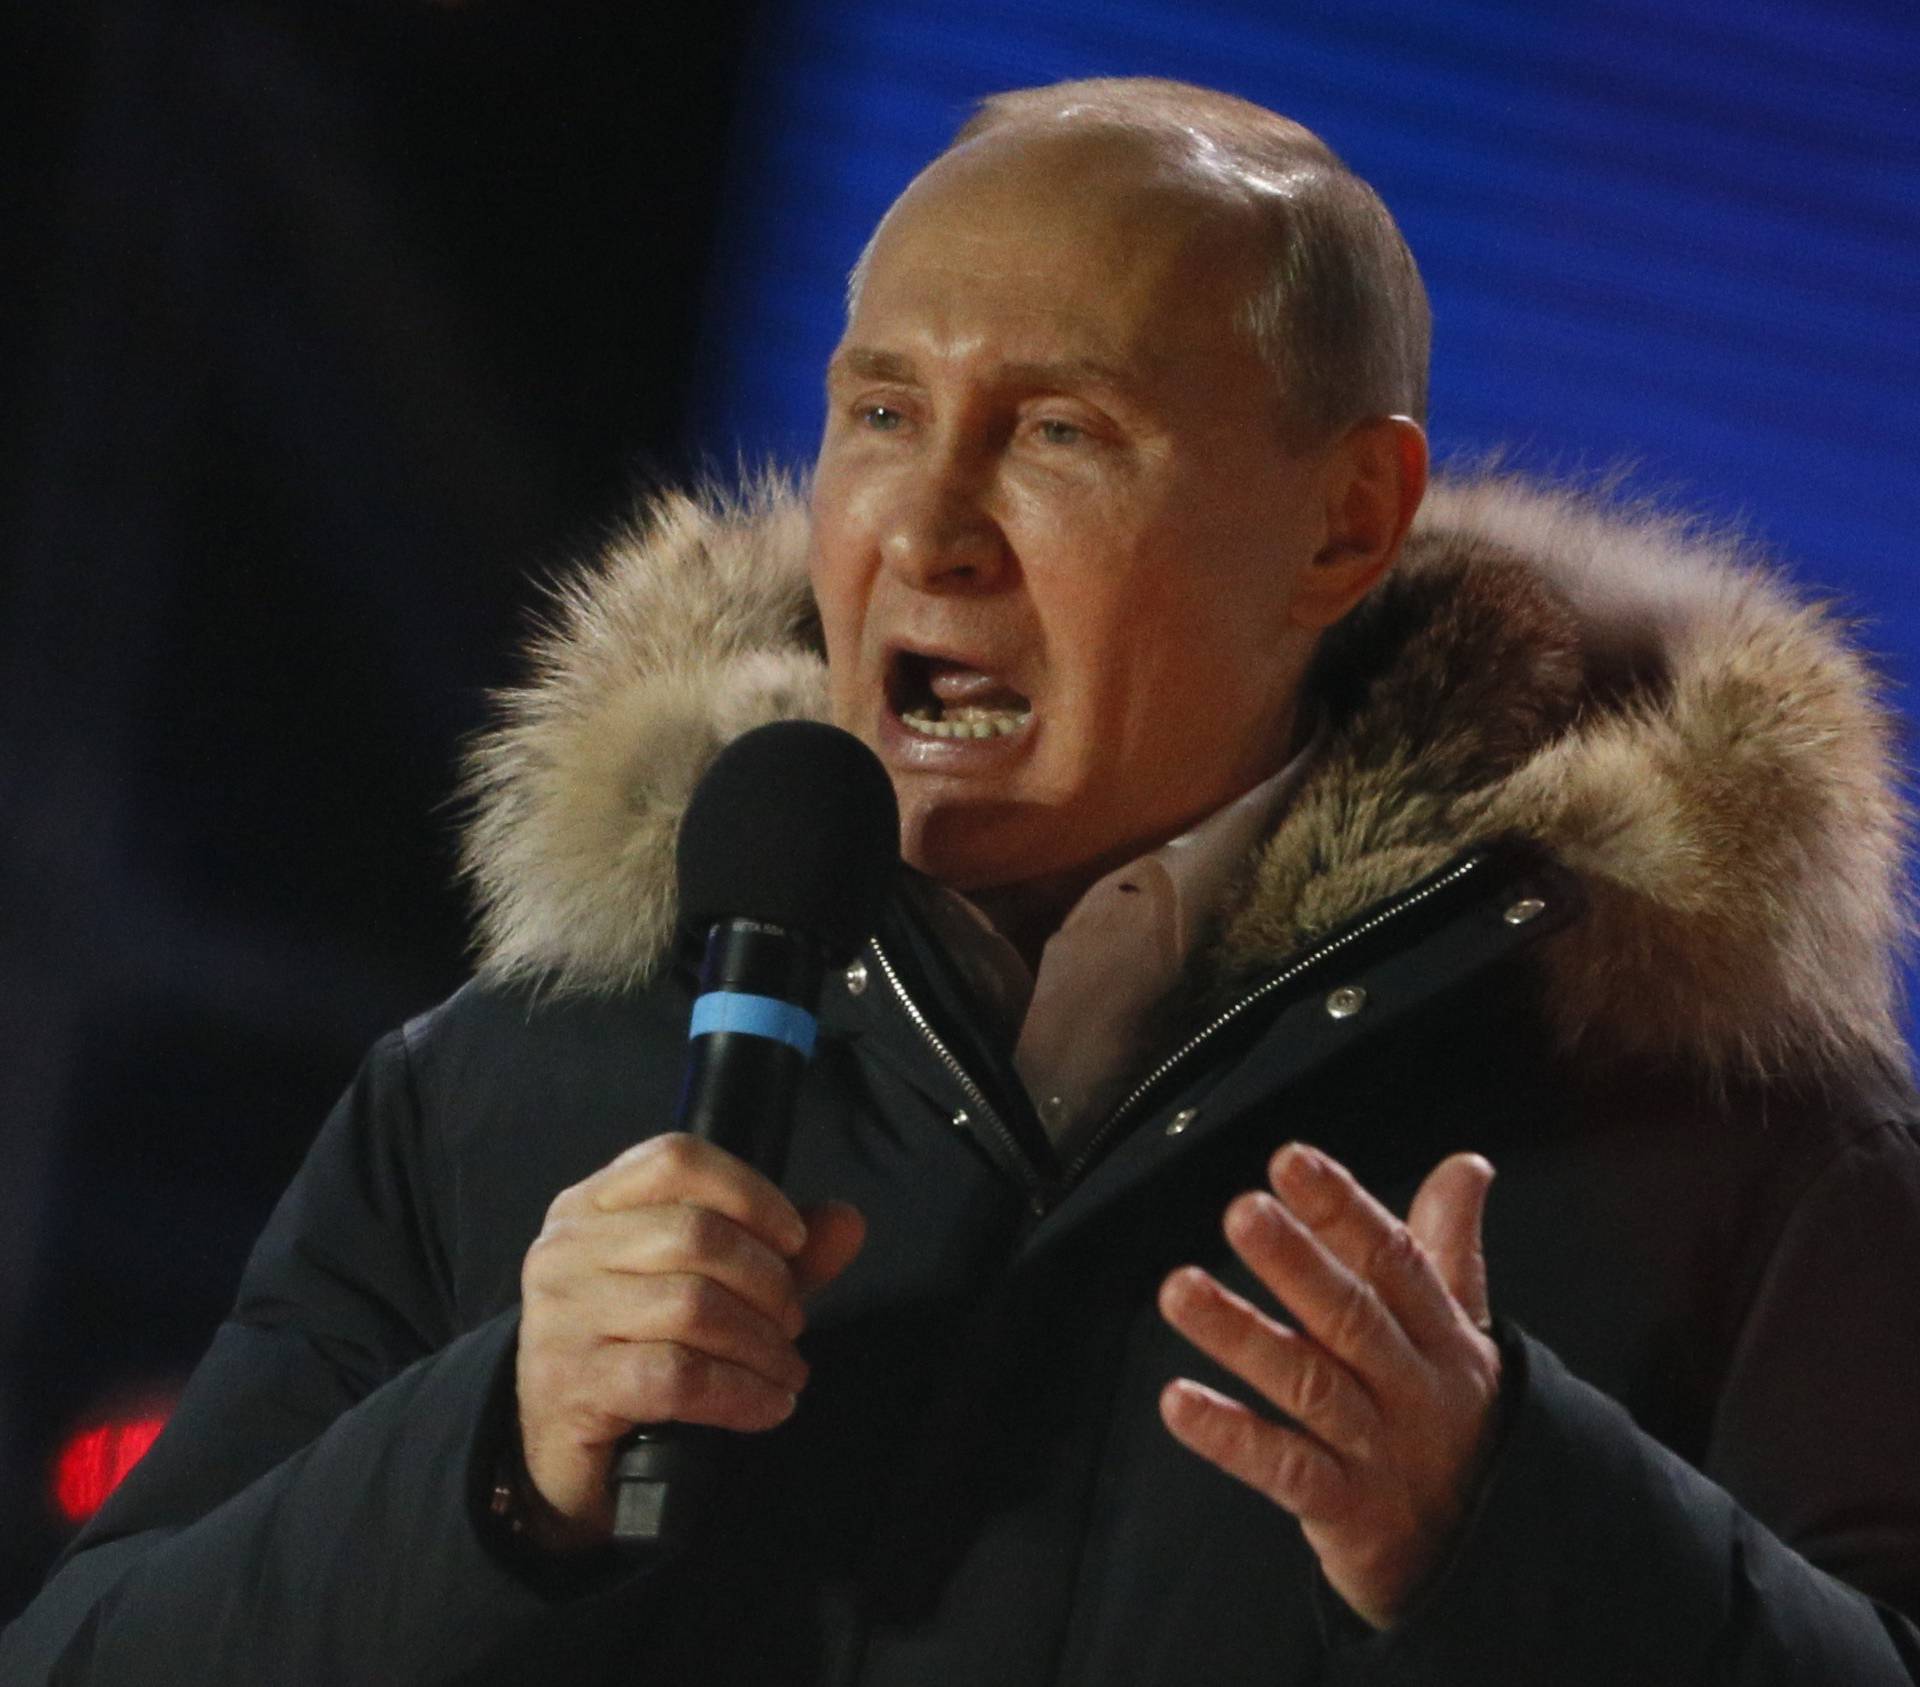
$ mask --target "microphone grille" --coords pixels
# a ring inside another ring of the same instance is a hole
[[[891,783],[877,757],[854,735],[820,722],[779,721],[747,732],[724,747],[694,790],[679,830],[677,864],[680,918],[688,928],[701,932],[723,918],[746,917],[804,933],[821,942],[830,965],[845,964],[874,931],[899,861],[899,813]]]

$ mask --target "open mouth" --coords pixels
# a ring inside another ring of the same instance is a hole
[[[940,739],[990,739],[1010,736],[1026,726],[1032,715],[1031,701],[1000,678],[953,660],[902,650],[895,653],[889,672],[888,701],[895,715],[913,734]]]

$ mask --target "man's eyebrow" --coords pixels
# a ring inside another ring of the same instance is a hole
[[[996,374],[1007,385],[1034,388],[1094,386],[1126,394],[1139,389],[1139,374],[1120,365],[1085,356],[1053,360],[1021,361],[1003,365]],[[920,377],[911,358],[898,353],[863,347],[847,347],[835,354],[829,367],[829,377],[838,374],[915,384]]]
[[[829,378],[842,373],[863,378],[900,382],[914,382],[918,377],[911,359],[897,353],[856,346],[840,349],[831,359],[828,370]]]

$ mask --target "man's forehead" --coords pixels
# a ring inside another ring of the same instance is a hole
[[[1126,394],[1137,388],[1144,372],[1137,361],[1091,356],[1069,356],[1044,358],[1002,358],[997,361],[995,373],[1005,384],[1018,387],[1104,389]],[[911,351],[848,341],[838,348],[829,363],[829,379],[844,377],[915,385],[928,377],[920,360]],[[969,347],[954,348],[964,353]]]
[[[1202,164],[1192,148],[1162,137],[1102,124],[1021,125],[990,131],[935,159],[911,182],[882,221],[880,237],[902,226],[938,225],[953,240],[995,234],[1029,221],[1056,239],[1099,232],[1102,228],[1151,229],[1173,238],[1200,226],[1222,226],[1232,208],[1245,205],[1245,193]]]
[[[1218,170],[1206,167],[1204,155],[1211,150],[1191,130],[1126,124],[1105,117],[1065,115],[1050,119],[1005,122],[977,134],[930,161],[907,191],[973,176],[1026,192],[1061,184],[1073,189],[1118,187],[1189,186],[1222,179]]]
[[[1247,200],[1223,193],[1217,181],[1163,176],[1132,154],[1134,168],[1088,172],[1079,149],[1032,143],[940,162],[908,189],[882,222],[865,259],[855,294],[850,341],[863,342],[863,320],[977,306],[1008,326],[996,305],[1026,313],[1044,331],[1048,314],[1074,318],[1086,334],[1081,345],[1048,347],[1125,372],[1142,357],[1145,319],[1180,313],[1183,298],[1211,313],[1225,289],[1242,298],[1262,265],[1260,235]]]

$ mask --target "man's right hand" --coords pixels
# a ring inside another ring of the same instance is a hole
[[[635,1425],[677,1421],[748,1431],[770,1430],[791,1414],[808,1369],[793,1345],[804,1325],[803,1297],[839,1275],[863,1244],[865,1223],[855,1208],[835,1201],[800,1212],[771,1182],[727,1152],[683,1133],[647,1139],[554,1200],[522,1266],[522,1318],[516,1364],[519,1424],[526,1472],[549,1514],[538,1520],[534,1539],[554,1550],[588,1546],[610,1538],[614,1508],[608,1483],[618,1441]]]

